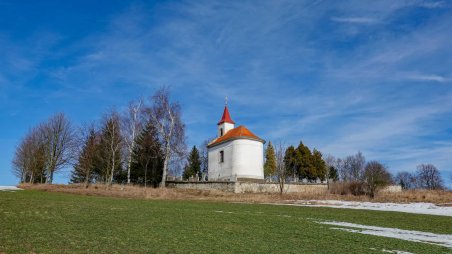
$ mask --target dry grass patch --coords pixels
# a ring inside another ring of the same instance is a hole
[[[391,193],[382,193],[375,198],[375,201],[380,202],[395,202],[400,203],[421,202],[427,202],[434,203],[440,205],[452,205],[452,191],[438,190],[406,190],[406,191]]]

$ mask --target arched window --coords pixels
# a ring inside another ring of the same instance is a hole
[[[220,136],[223,136],[223,128],[220,128]]]

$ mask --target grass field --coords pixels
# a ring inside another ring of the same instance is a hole
[[[0,253],[168,253],[356,253],[385,253],[396,250],[414,253],[452,253],[452,249],[436,245],[336,230],[333,226],[317,223],[323,221],[336,221],[428,232],[439,234],[452,234],[452,217],[408,214],[404,213],[340,209],[313,207],[300,207],[248,204],[220,203],[205,201],[148,200],[87,196],[26,190],[13,192],[0,192]]]

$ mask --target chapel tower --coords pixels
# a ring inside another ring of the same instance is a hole
[[[223,114],[220,120],[217,125],[218,125],[218,137],[220,137],[226,134],[226,133],[232,129],[234,129],[235,123],[231,118],[227,105],[225,105]]]

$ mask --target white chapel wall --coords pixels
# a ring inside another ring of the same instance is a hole
[[[264,179],[263,166],[263,143],[258,141],[245,139],[239,139],[231,141],[233,146],[232,153],[232,177],[243,178]]]
[[[232,173],[232,143],[227,141],[226,143],[220,144],[216,146],[209,148],[208,155],[208,177],[209,181],[230,180]],[[220,164],[219,155],[220,151],[224,151],[224,162]]]
[[[235,140],[229,141],[219,145],[209,148],[208,159],[208,169],[209,181],[215,181],[219,180],[234,181],[238,178],[243,178],[264,179],[263,168],[263,143],[258,141],[245,139],[237,139]],[[219,157],[220,151],[224,151],[224,163],[220,162]]]

